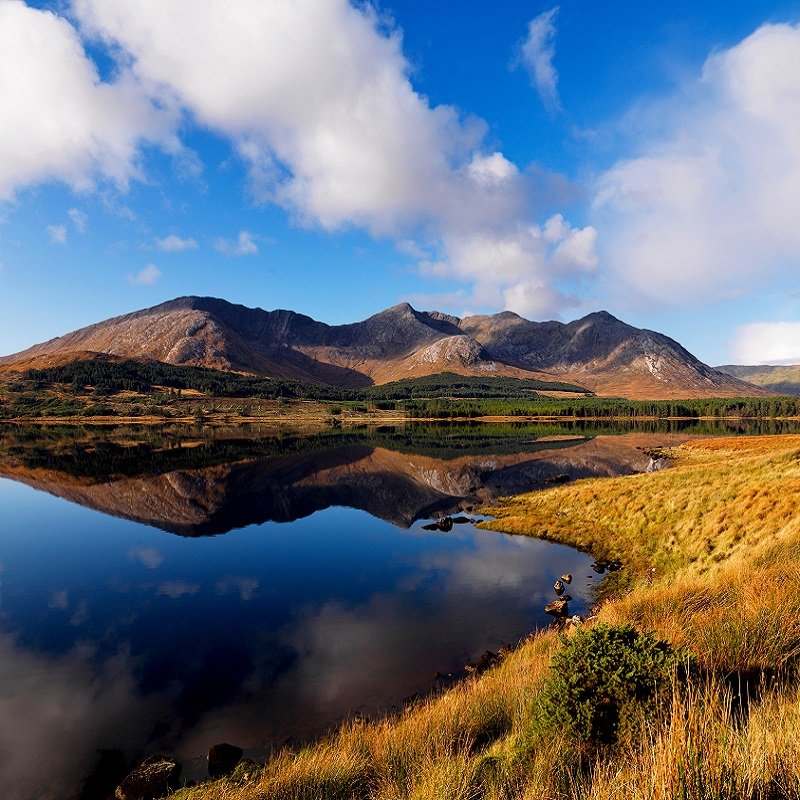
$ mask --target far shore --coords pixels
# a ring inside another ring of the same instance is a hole
[[[122,425],[155,425],[174,424],[212,426],[216,424],[272,424],[292,426],[301,423],[313,423],[325,427],[345,427],[368,424],[386,425],[390,424],[431,423],[496,423],[535,422],[559,423],[566,422],[593,422],[597,423],[618,422],[629,423],[648,422],[713,421],[748,422],[763,420],[793,422],[800,421],[799,416],[743,416],[739,415],[717,416],[633,416],[629,415],[599,416],[521,415],[496,415],[453,417],[413,417],[395,414],[354,414],[335,418],[325,413],[286,416],[219,414],[210,413],[199,422],[196,416],[158,416],[154,415],[132,416],[56,416],[0,417],[0,424],[15,425],[73,425],[107,427]]]

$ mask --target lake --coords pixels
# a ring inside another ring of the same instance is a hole
[[[583,477],[628,474],[648,469],[652,448],[697,434],[750,432],[739,424],[602,425],[410,425],[398,428],[290,431],[251,426],[207,429],[177,426],[104,429],[99,428],[0,426],[0,754],[0,796],[8,799],[102,797],[102,771],[117,772],[137,758],[160,751],[175,756],[183,765],[185,778],[202,779],[209,746],[228,740],[254,758],[318,735],[347,716],[382,714],[443,684],[486,651],[514,643],[550,621],[542,609],[554,597],[553,580],[566,571],[573,574],[571,612],[585,614],[596,581],[589,556],[549,542],[480,530],[467,522],[447,532],[422,528],[443,514],[475,517],[474,509],[501,497]],[[789,423],[763,423],[751,432],[797,432]]]

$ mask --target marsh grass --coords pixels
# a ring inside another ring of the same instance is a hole
[[[603,603],[597,619],[606,626],[630,625],[689,652],[698,668],[666,694],[656,713],[631,709],[642,717],[613,745],[581,742],[564,726],[543,726],[536,720],[539,701],[561,643],[552,631],[533,636],[492,670],[384,720],[347,723],[327,739],[295,753],[278,753],[251,782],[220,781],[180,792],[182,798],[198,800],[283,800],[441,798],[449,800],[604,800],[638,798],[657,800],[800,800],[800,691],[797,676],[800,653],[800,502],[800,436],[694,441],[672,451],[675,467],[664,472],[613,479],[588,480],[515,499],[495,509],[493,526],[515,533],[542,533],[624,562],[626,578],[616,583],[616,598]]]

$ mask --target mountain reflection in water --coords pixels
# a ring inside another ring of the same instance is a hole
[[[554,438],[533,438],[525,428],[520,436],[476,436],[437,443],[444,455],[436,454],[434,431],[429,442],[416,438],[416,448],[392,449],[393,439],[368,431],[309,439],[305,451],[295,439],[282,440],[234,439],[205,442],[192,437],[169,440],[161,446],[126,445],[89,438],[62,452],[15,446],[0,464],[0,474],[83,506],[185,536],[212,535],[267,521],[290,522],[333,506],[353,507],[405,529],[420,519],[492,502],[498,497],[532,490],[560,480],[634,473],[645,470],[651,458],[642,450],[644,439],[637,437],[568,435]],[[175,469],[183,460],[191,466]]]
[[[548,480],[628,473],[648,468],[650,447],[680,440],[669,432],[595,436],[585,429],[472,425],[294,434],[267,430],[117,429],[111,434],[79,428],[0,428],[0,750],[0,798],[77,797],[101,750],[119,749],[128,761],[158,751],[176,755],[187,777],[202,778],[206,749],[217,741],[232,741],[257,758],[287,739],[313,736],[351,714],[385,712],[411,694],[430,690],[436,672],[448,672],[547,623],[542,606],[552,598],[553,577],[571,571],[574,612],[583,613],[591,596],[590,557],[551,543],[456,525],[450,533],[421,530],[423,519],[548,484]]]

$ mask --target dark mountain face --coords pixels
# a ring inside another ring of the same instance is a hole
[[[729,375],[722,374],[701,363],[676,342],[659,333],[634,328],[602,310],[566,324],[558,322],[532,322],[510,312],[461,319],[438,312],[419,312],[405,302],[354,324],[331,326],[289,310],[263,311],[214,298],[185,297],[95,324],[0,360],[0,365],[61,363],[80,354],[95,353],[209,367],[351,387],[451,371],[462,374],[508,376],[567,381],[588,387],[599,394],[655,398],[746,395],[765,393]]]

